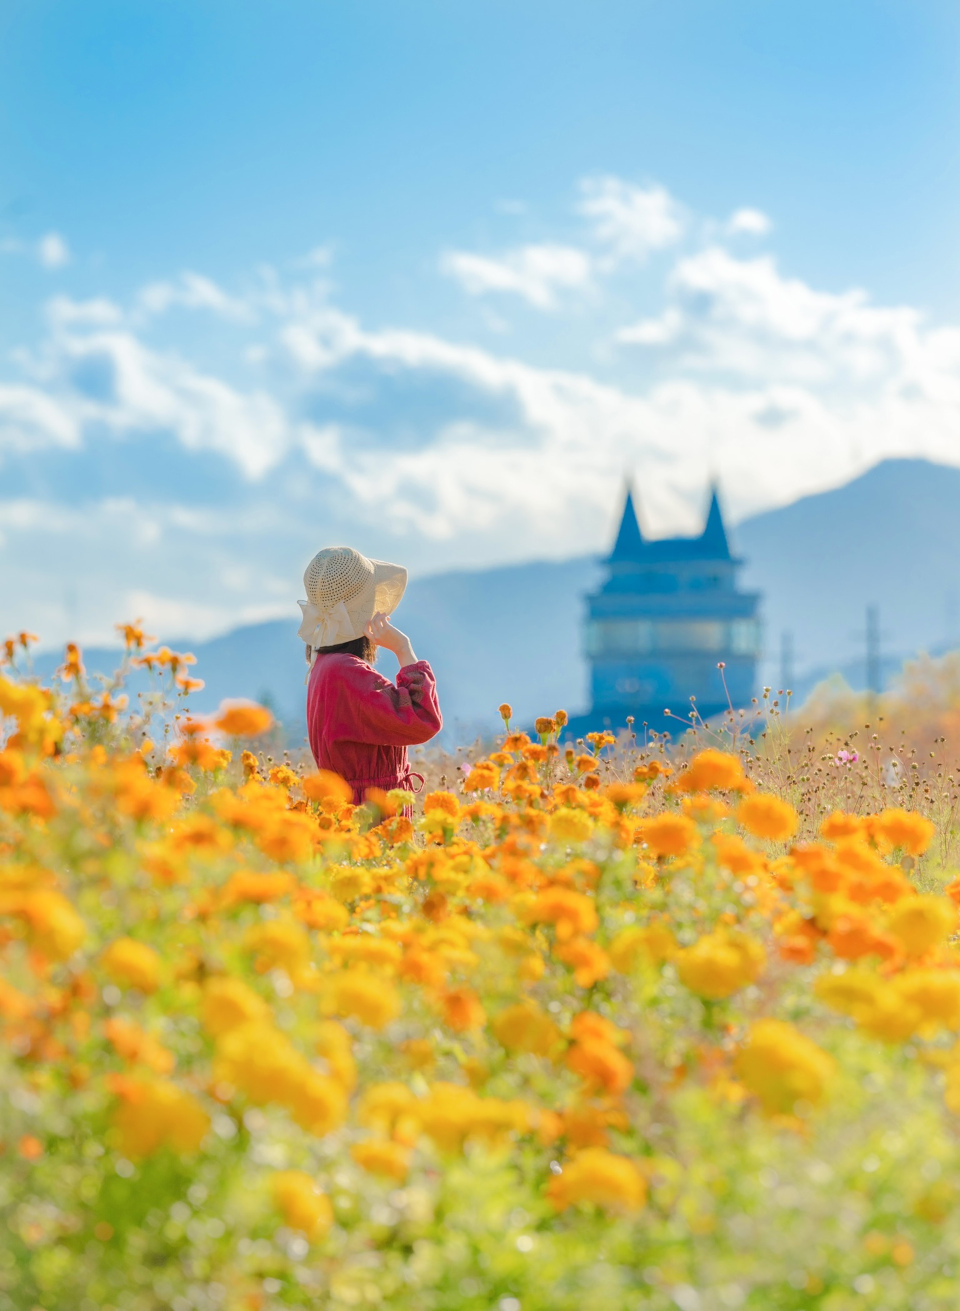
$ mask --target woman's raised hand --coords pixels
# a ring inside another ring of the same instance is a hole
[[[404,633],[392,625],[389,616],[382,612],[377,612],[366,626],[365,633],[376,645],[392,651],[396,656],[401,667],[415,663],[416,657],[409,639]]]

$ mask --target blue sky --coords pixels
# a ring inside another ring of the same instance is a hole
[[[69,631],[93,638],[136,610],[167,631],[198,635],[288,608],[306,557],[339,538],[425,571],[600,549],[609,535],[623,472],[635,474],[651,532],[692,529],[710,472],[718,474],[734,517],[843,481],[888,454],[916,454],[960,464],[959,8],[930,0],[811,2],[387,3],[9,0],[0,10],[0,618],[59,640]]]

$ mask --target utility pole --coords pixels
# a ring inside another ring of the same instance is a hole
[[[791,630],[783,630],[781,634],[780,653],[780,689],[785,693],[793,688],[794,680],[794,645],[793,634]]]

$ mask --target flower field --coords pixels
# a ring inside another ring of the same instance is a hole
[[[489,754],[474,753],[454,784],[426,792],[406,814],[407,794],[376,794],[355,808],[342,781],[255,750],[271,723],[260,707],[232,705],[208,721],[189,716],[187,659],[149,649],[130,625],[127,659],[114,684],[92,691],[75,647],[49,690],[20,672],[29,635],[9,643],[0,681],[0,1087],[0,1311],[264,1311],[284,1307],[402,1308],[406,1311],[679,1311],[955,1308],[960,1270],[960,953],[945,776],[886,795],[836,754],[811,800],[812,766],[759,740],[667,754],[599,736],[571,748],[562,744],[563,714],[538,721],[535,740],[508,725]],[[134,665],[153,669],[158,691],[132,709],[123,702],[122,675]]]

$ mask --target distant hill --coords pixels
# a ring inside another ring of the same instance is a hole
[[[822,678],[841,670],[852,686],[864,686],[863,632],[867,605],[879,604],[886,678],[919,650],[939,651],[960,643],[960,470],[920,460],[889,460],[842,487],[745,520],[731,534],[735,550],[745,559],[744,586],[762,591],[767,654],[759,681],[779,685],[780,634],[790,631],[795,649],[794,705]],[[507,699],[521,722],[562,707],[574,711],[587,706],[587,674],[581,651],[582,598],[601,575],[593,557],[448,573],[411,580],[397,620],[410,633],[418,654],[430,659],[437,673],[449,736],[461,742],[497,724],[496,707]],[[197,710],[209,710],[227,696],[268,698],[296,735],[303,716],[304,649],[295,636],[299,617],[292,596],[290,620],[246,626],[209,641],[183,643],[198,656],[198,672],[207,686],[195,699]],[[90,668],[112,668],[117,653],[86,651]],[[58,661],[44,655],[38,665],[47,673]],[[393,674],[393,657],[382,655],[384,670]]]

